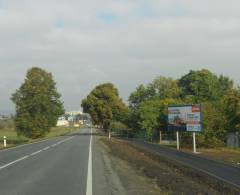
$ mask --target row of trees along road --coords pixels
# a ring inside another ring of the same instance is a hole
[[[12,100],[16,105],[15,128],[17,133],[33,139],[43,137],[46,133],[50,131],[50,128],[56,126],[57,118],[64,113],[63,104],[60,99],[61,95],[57,91],[56,87],[56,83],[54,82],[52,74],[40,68],[35,67],[28,70],[24,83],[20,87],[12,96]]]
[[[117,90],[113,85],[109,83],[97,86],[82,102],[83,109],[92,116],[94,123],[102,126],[105,128],[119,128],[132,130],[137,132],[144,131],[150,141],[156,132],[163,131],[167,132],[167,109],[168,105],[189,104],[201,103],[203,108],[203,133],[198,134],[197,138],[200,145],[208,147],[223,145],[226,140],[226,134],[229,132],[240,132],[240,92],[239,87],[235,86],[233,81],[229,78],[222,75],[218,76],[208,70],[191,71],[178,79],[160,76],[147,85],[139,85],[134,92],[130,94],[128,107],[124,104],[120,98]],[[187,133],[182,133],[183,140],[187,143],[192,141],[191,135]]]

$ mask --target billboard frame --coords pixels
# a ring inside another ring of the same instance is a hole
[[[193,153],[197,154],[196,149],[196,133],[201,133],[203,131],[203,127],[202,120],[203,122],[202,109],[202,104],[186,104],[184,105],[169,105],[168,108],[168,112],[169,110],[169,108],[173,108],[176,107],[174,108],[183,107],[194,107],[192,106],[196,105],[200,107],[200,131],[187,131],[187,129],[183,131],[181,130],[183,132],[189,132],[193,134]],[[176,130],[172,130],[176,132],[177,150],[180,150],[179,133],[179,129],[176,128]],[[168,131],[170,131],[169,128],[169,112],[168,114]]]
[[[186,131],[180,130],[170,130],[168,129],[168,131],[173,131],[188,132],[192,132],[199,133],[203,132],[203,127],[202,120],[203,122],[202,109],[202,104],[184,104],[182,105],[169,105],[168,108],[177,107],[175,108],[182,107],[188,107],[196,105],[200,106],[200,129],[202,130],[198,131],[190,131],[184,130]],[[168,125],[168,127],[169,129],[169,116],[167,121]]]

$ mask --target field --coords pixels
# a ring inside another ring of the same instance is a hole
[[[27,137],[22,136],[18,136],[16,132],[13,128],[5,129],[7,128],[1,129],[0,130],[0,149],[3,149],[3,137],[6,136],[7,138],[7,147],[11,147],[22,144],[35,142],[38,141],[49,138],[60,136],[67,134],[75,130],[75,128],[71,127],[53,127],[50,132],[44,137],[39,139],[34,139],[34,140],[26,138]]]

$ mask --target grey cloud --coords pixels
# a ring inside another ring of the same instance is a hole
[[[126,100],[129,94],[139,83],[149,83],[156,75],[165,75],[177,78],[186,73],[191,69],[209,68],[213,73],[230,75],[238,84],[240,80],[238,74],[239,70],[240,26],[238,9],[240,5],[239,1],[209,1],[205,0],[201,1],[155,0],[142,0],[134,1],[116,0],[97,1],[99,0],[83,1],[72,0],[66,1],[61,0],[41,1],[25,0],[21,1],[13,0],[5,0],[0,2],[0,88],[1,92],[0,101],[0,110],[13,110],[13,106],[9,98],[11,94],[23,81],[27,69],[33,66],[40,66],[52,72],[58,84],[59,91],[63,94],[66,109],[79,109],[80,102],[95,85],[104,82],[112,82],[119,88],[121,96]],[[99,13],[112,13],[119,17],[117,23],[107,23],[97,17]],[[148,7],[150,13],[144,13],[144,7]],[[60,20],[61,25],[57,25]]]

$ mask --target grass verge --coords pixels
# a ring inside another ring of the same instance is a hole
[[[198,155],[214,160],[225,163],[231,165],[235,166],[240,167],[240,149],[222,148],[199,148],[198,150],[197,148]],[[190,149],[184,148],[180,150],[188,153],[192,153],[192,150]]]
[[[214,160],[218,161],[231,165],[235,166],[240,167],[240,148],[232,148],[223,147],[219,148],[197,148],[198,155]],[[186,147],[179,149],[184,152],[190,153],[194,152],[192,148],[184,148]],[[165,143],[159,145],[167,147],[176,149],[176,144],[163,144]]]
[[[51,138],[65,135],[70,133],[76,130],[76,128],[72,127],[55,127],[51,129],[51,130],[45,137],[37,139],[30,139],[23,136],[18,136],[15,130],[11,129],[6,129],[0,130],[0,149],[4,149],[3,142],[3,136],[6,136],[7,138],[7,148],[8,148],[23,144],[31,143],[47,139]]]
[[[147,152],[138,148],[134,147],[123,140],[113,139],[109,142],[106,138],[101,140],[107,145],[108,145],[111,151],[111,154],[129,162],[136,171],[140,171],[141,173],[155,181],[161,190],[161,194],[167,193],[168,194],[238,194],[240,191],[225,184],[203,173],[190,168],[181,164],[175,162]]]

